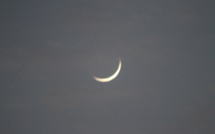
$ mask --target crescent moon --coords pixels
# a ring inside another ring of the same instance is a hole
[[[121,60],[119,60],[119,63],[118,68],[114,74],[106,78],[104,78],[94,77],[95,80],[99,82],[109,82],[116,78],[118,75],[121,69],[122,63],[121,65]]]

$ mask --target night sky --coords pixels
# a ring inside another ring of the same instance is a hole
[[[0,134],[7,134],[214,134],[215,128],[215,3],[211,0],[88,0],[1,0],[0,6]],[[120,58],[122,62],[122,68],[117,78],[107,83],[100,83],[94,80],[92,76],[105,77],[115,73]]]

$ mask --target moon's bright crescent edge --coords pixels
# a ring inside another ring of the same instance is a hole
[[[94,77],[95,80],[99,82],[109,82],[116,78],[118,75],[121,69],[122,64],[121,66],[121,60],[119,60],[119,63],[118,68],[114,74],[109,77],[105,78]]]

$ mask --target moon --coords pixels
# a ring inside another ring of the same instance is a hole
[[[120,59],[119,62],[118,68],[114,74],[108,77],[104,78],[94,77],[96,76],[93,77],[96,81],[101,82],[105,83],[103,82],[109,82],[116,78],[118,75],[121,69],[122,64]]]

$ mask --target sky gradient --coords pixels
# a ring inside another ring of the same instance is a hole
[[[192,0],[188,1],[176,0],[70,0],[38,0],[34,1],[24,0],[20,1],[4,0],[0,2],[0,14],[1,18],[0,27],[0,133],[5,134],[213,134],[215,130],[215,33],[215,14],[214,2],[207,0]],[[92,76],[104,77],[109,76],[117,69],[119,57],[122,61],[122,69],[117,78],[109,83],[99,83],[94,80]]]

